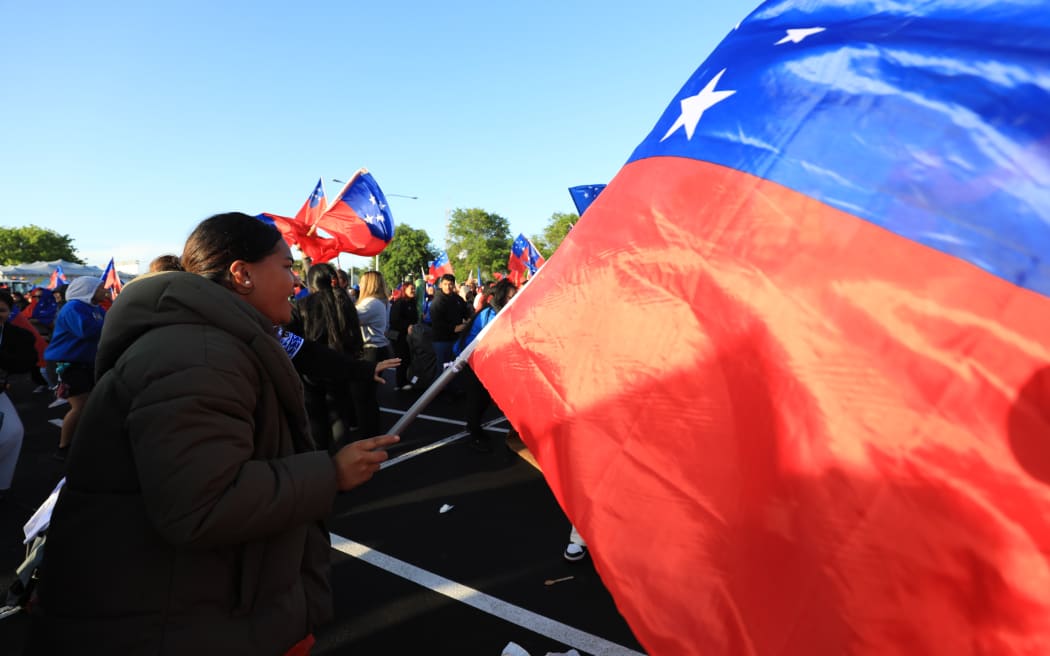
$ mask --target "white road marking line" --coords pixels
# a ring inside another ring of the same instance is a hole
[[[444,417],[421,414],[416,418],[432,421],[457,425],[462,426],[466,425],[465,421],[449,419]],[[406,414],[406,411],[391,408],[381,407],[380,411],[392,414],[402,415]]]
[[[553,640],[591,654],[634,656],[645,656],[638,652],[488,595],[478,590],[453,581],[338,535],[330,534],[332,548],[433,591]]]
[[[425,445],[414,450],[406,452],[384,462],[380,466],[381,470],[393,465],[429,452],[465,437],[470,433],[463,431],[453,435]],[[494,424],[501,422],[504,418],[498,418],[483,424],[482,428],[486,430],[499,430],[491,428]]]

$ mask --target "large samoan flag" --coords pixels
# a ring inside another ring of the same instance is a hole
[[[502,313],[471,358],[472,365],[536,456],[556,497],[588,542],[597,570],[649,654],[1050,654],[1050,152],[1050,13],[1045,2],[1010,0],[901,2],[769,1],[740,23],[696,71],[594,206],[567,236],[554,257]]]
[[[343,252],[364,256],[375,255],[382,251],[394,237],[394,223],[386,198],[371,174],[362,169],[351,178],[337,196],[335,201],[320,217],[317,224],[339,242]]]
[[[602,184],[592,184],[570,187],[568,190],[580,217],[584,213],[597,198],[600,193],[608,185]]]

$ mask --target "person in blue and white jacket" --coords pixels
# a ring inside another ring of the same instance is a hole
[[[56,363],[61,389],[70,407],[63,420],[58,449],[54,454],[54,458],[64,460],[77,425],[82,410],[95,383],[94,367],[98,344],[102,332],[105,310],[98,304],[108,295],[103,282],[96,278],[86,276],[77,278],[70,283],[66,291],[66,303],[58,314],[50,342],[44,353],[45,360]]]

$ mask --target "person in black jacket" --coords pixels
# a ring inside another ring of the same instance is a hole
[[[433,331],[433,344],[439,371],[445,363],[453,359],[452,353],[455,342],[465,328],[471,316],[471,311],[464,301],[456,292],[454,274],[444,274],[441,278],[430,307],[430,312]]]
[[[37,355],[34,337],[30,332],[9,323],[8,319],[14,306],[14,300],[6,290],[0,290],[0,498],[4,497],[11,485],[21,448],[24,432],[23,426],[15,407],[7,394],[7,375],[14,373],[28,373],[36,367]]]
[[[349,297],[338,288],[338,280],[335,268],[323,262],[310,268],[306,277],[310,294],[297,300],[293,308],[292,320],[287,326],[288,330],[356,360],[362,357],[363,342],[358,314]],[[348,438],[350,427],[356,423],[350,392],[351,387],[347,382],[322,379],[301,373],[303,381],[306,405],[313,437],[319,448],[329,449]]]
[[[409,327],[419,322],[419,312],[415,284],[409,279],[403,286],[402,296],[392,303],[390,310],[388,336],[394,351],[395,356],[401,359],[402,363],[396,370],[396,384],[398,390],[411,390],[413,386],[408,379],[408,373],[411,362],[411,352],[408,340]]]

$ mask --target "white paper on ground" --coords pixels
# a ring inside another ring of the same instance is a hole
[[[66,479],[63,477],[48,497],[34,513],[26,523],[23,528],[25,536],[24,544],[28,544],[41,532],[47,529],[49,525],[51,515],[57,500],[60,489],[64,486]]]

